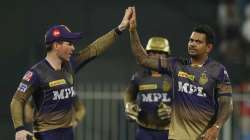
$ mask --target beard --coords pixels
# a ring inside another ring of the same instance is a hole
[[[200,57],[197,53],[198,52],[194,52],[188,51],[188,56],[192,58],[197,59]]]
[[[192,57],[193,57],[197,56],[197,52],[194,50],[188,50],[188,55]]]

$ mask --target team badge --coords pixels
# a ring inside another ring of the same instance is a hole
[[[208,79],[206,73],[202,73],[199,80],[199,84],[201,85],[205,85],[208,81]]]
[[[163,83],[162,87],[164,92],[166,92],[170,90],[171,84],[167,81],[164,80]]]
[[[33,72],[29,71],[27,71],[23,77],[22,79],[29,82],[32,78],[33,74]]]

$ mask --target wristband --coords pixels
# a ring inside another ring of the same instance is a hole
[[[120,31],[118,27],[116,29],[115,27],[115,32],[119,35],[123,34],[122,33],[122,31]]]
[[[24,126],[20,126],[16,128],[15,127],[15,132],[23,130],[25,130],[25,127]]]

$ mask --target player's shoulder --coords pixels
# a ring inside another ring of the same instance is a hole
[[[41,77],[38,75],[40,75],[46,72],[47,71],[48,63],[47,65],[45,60],[45,59],[38,62],[29,68],[26,72],[24,77],[27,77],[28,74],[28,77]]]
[[[224,71],[225,67],[222,63],[221,63],[213,59],[209,59],[208,66],[210,68],[216,71],[217,69],[219,71],[223,69]]]
[[[146,76],[146,74],[147,76],[150,70],[148,69],[141,69],[137,70],[137,71],[133,73],[131,80],[138,80]]]
[[[44,68],[47,64],[46,65],[46,60],[44,59],[38,62],[32,66],[31,66],[30,70],[34,70],[33,71]]]
[[[133,73],[131,79],[132,80],[136,80],[140,78],[141,76],[141,72],[137,71]]]
[[[214,78],[224,77],[225,74],[228,78],[228,73],[224,65],[219,62],[215,60],[210,60],[210,62],[208,62],[207,69],[210,74],[213,75]]]
[[[186,57],[178,56],[179,57],[174,56],[176,57],[169,57],[168,60],[171,60],[169,61],[176,65],[189,65],[191,61],[190,62],[190,58]]]

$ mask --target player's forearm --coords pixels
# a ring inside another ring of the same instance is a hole
[[[141,44],[139,36],[136,30],[132,30],[134,31],[130,31],[130,38],[132,51],[136,58],[139,64],[143,65],[142,66],[150,68],[155,69],[157,70],[159,65],[159,59],[151,57],[149,57]]]
[[[218,125],[218,126],[222,127],[224,124],[228,119],[232,113],[233,109],[233,104],[232,97],[230,96],[221,96],[219,97],[218,98],[218,105],[219,105],[217,117],[216,121],[214,125]]]
[[[83,105],[82,103],[81,106],[80,104],[76,110],[75,114],[75,118],[78,123],[79,122],[84,118],[85,114],[86,111],[84,106]]]
[[[79,54],[78,61],[81,62],[92,58],[98,56],[103,53],[109,48],[110,48],[117,38],[118,36],[119,31],[118,31],[114,29],[113,30],[109,32],[95,40],[95,41],[79,52]]]
[[[97,56],[101,54],[107,50],[109,48],[110,48],[113,43],[114,43],[118,36],[118,32],[122,32],[114,29],[113,30],[107,33],[101,37],[97,39],[97,40],[92,43],[92,46],[94,46],[93,49],[96,50],[96,54]]]
[[[31,101],[29,101],[25,104],[24,111],[24,117],[25,123],[32,123],[33,121],[33,117],[34,119],[33,115],[33,111],[34,109],[32,104]]]
[[[134,103],[135,101],[134,97],[129,93],[127,92],[124,96],[124,105],[126,105],[128,103]]]
[[[135,103],[136,98],[137,94],[136,95],[137,91],[135,87],[136,86],[130,83],[128,87],[125,92],[124,99],[123,97],[125,106],[127,102],[128,103]]]
[[[19,98],[13,97],[10,105],[12,120],[14,124],[15,129],[22,129],[23,125],[23,110],[25,103],[25,101]]]

